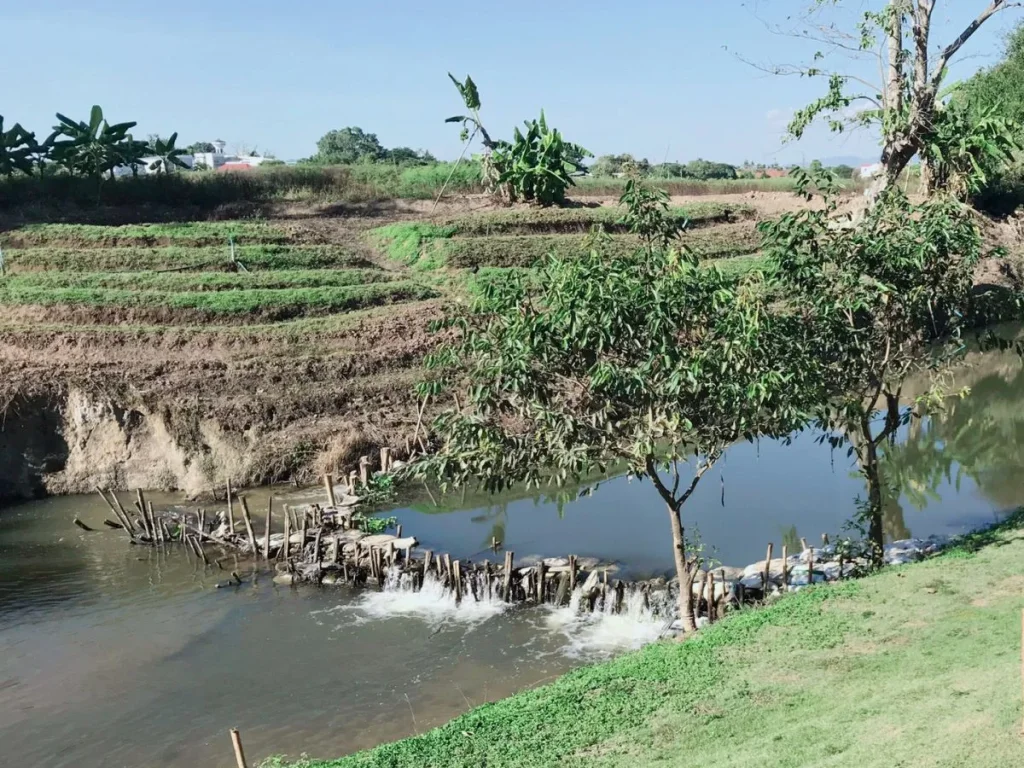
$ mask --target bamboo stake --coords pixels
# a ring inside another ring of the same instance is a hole
[[[424,554],[424,565],[423,569],[424,579],[429,571],[433,554],[432,550],[426,550]]]
[[[314,562],[318,564],[322,562],[320,554],[321,540],[321,536],[323,531],[322,527],[318,528],[315,536],[314,549]],[[305,539],[305,529],[303,532],[303,542]]]
[[[286,507],[284,517],[284,540],[282,550],[282,554],[283,560],[288,561],[290,554],[291,522],[291,520]]]
[[[389,457],[390,449],[386,447],[380,447],[380,464],[381,472],[386,474],[388,472],[389,464]]]
[[[570,593],[574,591],[577,585],[577,555],[569,555],[569,589]]]
[[[808,565],[808,585],[813,585],[814,567],[814,552],[813,548],[809,548]]]
[[[324,477],[324,484],[330,506],[336,508],[337,504],[334,489],[334,480],[333,475],[327,473]]]
[[[717,617],[715,594],[715,580],[713,571],[709,571],[707,581],[708,619],[709,623],[713,623]]]
[[[233,534],[235,529],[235,524],[232,499],[232,489],[229,477],[226,481],[226,491],[227,513],[228,518],[229,532]]]
[[[511,602],[511,588],[513,573],[514,552],[506,550],[505,554],[503,595],[505,602]]]
[[[461,567],[459,559],[452,562],[453,574],[456,598],[456,603],[457,605],[461,603],[462,596]]]
[[[128,527],[134,538],[135,531],[135,527],[126,511],[120,501],[113,489],[110,493],[113,500],[125,521],[127,521]]]
[[[788,587],[789,580],[788,559],[788,545],[784,543],[782,550],[782,586],[784,590]]]
[[[360,459],[359,470],[361,483],[364,488],[369,484],[369,456],[362,456]]]
[[[153,505],[151,501],[147,503],[147,511],[149,518],[149,522],[151,527],[154,532],[155,538],[157,542],[162,542],[162,534],[156,520]]]
[[[400,539],[401,537],[402,539],[402,532],[403,528],[401,523],[399,523],[396,527],[396,537]]]
[[[100,495],[130,539],[134,539],[133,527],[129,518],[119,508],[109,501],[101,489],[97,486],[95,491]]]
[[[307,534],[307,522],[309,515],[305,510],[302,514],[302,518],[300,534],[300,558],[304,551]],[[317,536],[317,547],[315,561],[319,560],[318,551],[319,553],[320,529],[318,529]]]
[[[251,520],[251,516],[248,507],[246,498],[240,495],[239,500],[248,539],[253,557],[258,559],[259,555]],[[267,542],[269,546],[269,530],[267,533]]]
[[[272,508],[273,500],[271,496],[268,500],[268,505],[265,522],[265,538],[263,556],[266,561],[270,561],[270,537],[272,525]]]
[[[547,566],[542,558],[538,566],[538,581],[536,597],[536,602],[539,604],[546,602],[546,582]]]
[[[233,747],[237,768],[248,768],[244,754],[244,752],[239,732],[235,727],[230,730],[230,735]]]
[[[767,547],[767,552],[764,570],[762,576],[762,580],[764,596],[767,597],[769,585],[770,573],[770,568],[773,552],[773,544],[771,541]]]

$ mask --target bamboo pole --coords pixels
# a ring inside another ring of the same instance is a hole
[[[270,536],[272,525],[272,496],[268,500],[268,506],[265,521],[265,538],[263,556],[264,560],[269,561],[270,557]]]
[[[129,518],[125,515],[122,510],[109,501],[106,496],[100,488],[96,485],[96,492],[100,495],[130,539],[134,539],[133,527]]]
[[[281,551],[283,560],[287,561],[290,556],[291,520],[286,507],[284,517],[284,539],[283,546]]]
[[[246,498],[240,495],[239,500],[248,539],[253,557],[258,559],[259,553],[257,547],[250,514],[248,507]],[[267,541],[269,545],[269,532],[268,530]]]
[[[361,483],[364,488],[369,484],[369,463],[370,461],[369,456],[362,456],[360,459],[359,470]]]
[[[764,596],[767,597],[769,587],[770,575],[770,569],[773,553],[773,542],[768,543],[765,565],[762,577],[762,581]]]
[[[235,524],[232,499],[232,489],[229,477],[226,481],[226,491],[227,513],[228,518],[229,532],[233,534],[235,529]]]
[[[788,587],[789,580],[788,559],[788,545],[784,543],[782,549],[782,586],[784,590]]]
[[[304,551],[307,534],[307,524],[309,513],[303,510],[300,532],[300,558]],[[319,560],[318,554],[319,548],[320,532],[321,528],[318,528],[317,537],[317,550],[315,560]]]
[[[513,573],[514,552],[506,550],[505,554],[503,595],[505,602],[511,602],[511,588]]]
[[[810,548],[808,558],[808,585],[813,585],[814,579],[813,580],[814,572],[814,552],[813,548]]]
[[[536,597],[537,604],[542,604],[546,602],[546,582],[547,566],[543,559],[541,559],[538,565],[538,583]]]
[[[577,567],[577,555],[569,555],[569,589],[570,593],[574,591],[577,585],[577,574],[578,576]]]
[[[128,524],[129,529],[134,537],[135,531],[135,527],[126,511],[120,501],[113,489],[110,493],[115,504],[123,517]]]
[[[717,617],[715,594],[715,580],[713,571],[709,571],[707,581],[708,622],[713,623]]]
[[[162,538],[162,534],[156,521],[153,504],[150,500],[146,505],[147,513],[149,517],[149,523],[151,528],[154,532],[154,537],[156,541],[160,542]]]
[[[424,554],[424,564],[423,571],[424,579],[429,571],[433,554],[432,550],[426,550]]]
[[[317,529],[314,544],[314,559],[313,561],[319,565],[322,561],[320,555],[321,539],[323,528],[321,527]],[[305,539],[305,531],[303,531],[303,542]]]
[[[461,565],[459,560],[454,560],[452,564],[454,584],[455,588],[456,602],[457,605],[461,603],[462,595],[461,570]]]
[[[229,729],[236,762],[237,768],[248,768],[245,757],[239,731],[235,728]]]
[[[337,504],[334,489],[334,480],[333,475],[327,473],[324,477],[324,483],[328,501],[331,507],[337,507]]]

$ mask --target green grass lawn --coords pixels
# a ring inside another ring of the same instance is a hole
[[[82,248],[78,247],[36,247],[5,250],[3,255],[11,272],[45,270],[76,271],[120,271],[170,269],[227,269],[231,264],[231,253],[227,243],[215,246],[113,247]],[[235,246],[235,258],[250,270],[342,268],[370,266],[368,261],[342,247],[330,245],[306,245],[300,246],[269,244]]]
[[[325,768],[432,766],[479,768],[703,766],[795,768],[817,766],[913,766],[1002,768],[1024,765],[1024,740],[1021,736],[1021,613],[1024,602],[1024,515],[1018,513],[1004,529],[971,537],[964,545],[926,562],[885,571],[863,580],[805,590],[762,609],[738,612],[685,643],[663,642],[608,662],[573,671],[552,684],[477,708],[439,729],[335,761],[304,763]]]

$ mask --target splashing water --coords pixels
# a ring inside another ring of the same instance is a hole
[[[672,608],[667,592],[657,592],[646,595],[638,589],[630,589],[624,596],[621,613],[614,612],[614,600],[610,594],[603,604],[599,598],[592,612],[583,607],[584,597],[581,588],[573,592],[568,607],[550,608],[545,623],[548,629],[562,635],[566,639],[561,651],[569,657],[582,659],[605,658],[618,653],[639,648],[662,638],[671,622]]]
[[[422,587],[415,591],[412,576],[395,567],[388,571],[383,590],[365,592],[351,608],[368,617],[378,619],[384,619],[397,616],[418,617],[432,625],[447,621],[475,624],[502,613],[509,607],[494,592],[488,597],[484,576],[475,574],[468,577],[476,580],[476,593],[479,599],[475,599],[470,586],[457,605],[455,593],[446,587],[431,573],[426,575]]]

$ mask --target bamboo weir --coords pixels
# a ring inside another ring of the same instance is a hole
[[[421,549],[415,536],[404,536],[400,524],[394,534],[368,532],[359,528],[357,512],[362,501],[356,491],[366,481],[365,462],[362,473],[351,473],[345,486],[335,486],[333,476],[324,477],[327,504],[282,505],[283,531],[273,532],[272,500],[268,506],[261,536],[256,535],[246,496],[235,494],[227,483],[226,509],[210,515],[204,510],[156,509],[139,490],[131,508],[126,508],[115,494],[96,489],[114,518],[102,521],[107,528],[120,530],[134,546],[179,547],[203,569],[218,569],[231,576],[217,587],[238,586],[271,570],[275,585],[341,586],[416,593],[425,589],[460,604],[498,601],[508,604],[569,606],[582,613],[620,614],[642,612],[648,618],[663,620],[665,632],[679,630],[677,579],[624,580],[616,578],[617,566],[588,557],[535,557],[516,562],[514,551],[501,551],[499,542],[491,542],[496,561],[453,558],[450,554]],[[773,558],[773,544],[768,545],[766,559],[742,568],[720,567],[699,569],[693,584],[695,622],[699,627],[746,603],[755,603],[814,582],[845,578],[862,572],[868,567],[865,553],[831,543],[825,535],[818,550],[801,540],[801,553],[790,556],[783,545],[781,558]],[[930,554],[947,544],[943,538],[895,542],[885,548],[887,563],[907,562]],[[75,525],[91,530],[76,518]]]

